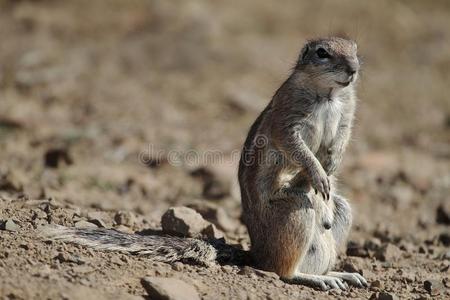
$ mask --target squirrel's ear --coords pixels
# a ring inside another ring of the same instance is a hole
[[[300,56],[299,62],[302,62],[306,57],[309,51],[309,45],[305,45],[301,51]]]

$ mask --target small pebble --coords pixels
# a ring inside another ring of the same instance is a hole
[[[4,224],[4,230],[11,231],[11,232],[15,232],[19,230],[20,228],[12,219],[8,219]]]
[[[440,294],[441,292],[445,290],[444,283],[443,285],[442,281],[436,280],[428,280],[424,281],[424,288],[431,296],[435,296]]]
[[[93,223],[82,220],[77,222],[76,222],[74,226],[77,228],[98,228],[98,226]]]

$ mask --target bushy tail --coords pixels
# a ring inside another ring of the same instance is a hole
[[[127,234],[112,229],[90,228],[71,228],[58,225],[49,225],[39,228],[40,235],[53,240],[58,240],[82,245],[99,250],[114,251],[121,252],[148,257],[153,260],[168,263],[178,261],[208,266],[217,262],[224,262],[241,264],[245,260],[246,254],[245,252],[228,245],[219,240],[207,241],[189,238],[182,238],[170,236]]]

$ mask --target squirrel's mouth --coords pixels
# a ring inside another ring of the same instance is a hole
[[[351,82],[351,81],[344,82],[334,81],[341,86],[345,87],[349,85]]]

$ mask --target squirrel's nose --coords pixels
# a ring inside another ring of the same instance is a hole
[[[354,74],[358,71],[356,69],[351,67],[347,67],[346,71],[349,76],[355,75]]]
[[[359,65],[358,61],[352,59],[348,59],[345,64],[345,69],[346,73],[350,76],[354,75],[358,70],[359,69]]]

